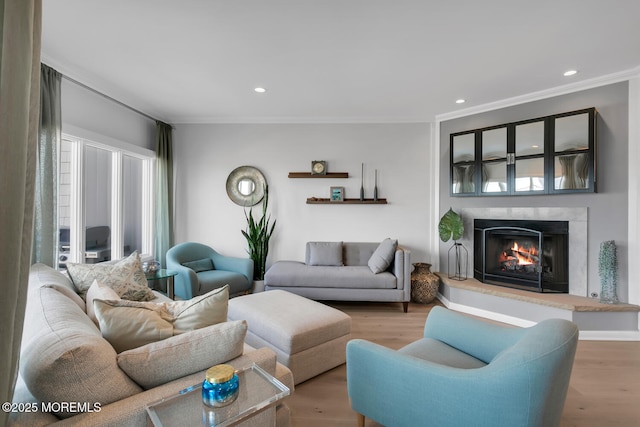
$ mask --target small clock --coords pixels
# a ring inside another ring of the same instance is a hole
[[[314,175],[325,175],[327,172],[326,161],[319,161],[315,160],[311,162],[311,174]]]

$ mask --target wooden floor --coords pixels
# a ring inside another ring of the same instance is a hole
[[[560,427],[640,426],[640,342],[619,342],[579,341],[569,389]],[[346,367],[343,365],[298,385],[288,401],[292,414],[292,427],[340,426],[357,426],[355,415],[349,407],[346,382]],[[349,303],[335,302],[330,305],[352,316],[352,338],[363,338],[391,348],[397,349],[421,337],[426,318],[433,305],[410,304],[408,313],[403,313],[400,304],[389,304]],[[380,427],[377,423],[366,419],[366,427]]]

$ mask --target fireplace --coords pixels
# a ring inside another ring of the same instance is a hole
[[[539,292],[552,292],[569,293],[569,280],[568,221],[503,220],[491,219],[474,219],[474,277],[482,282]]]

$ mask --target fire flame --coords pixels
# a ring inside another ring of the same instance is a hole
[[[530,250],[524,249],[520,249],[517,242],[514,242],[514,246],[511,248],[513,253],[518,260],[518,264],[525,265],[536,264],[531,258],[531,256],[535,256],[537,251],[533,246]]]
[[[539,252],[535,247],[528,248],[521,248],[516,241],[510,249],[511,253],[503,252],[501,261],[513,260],[517,260],[517,265],[532,265],[537,264],[537,259]]]

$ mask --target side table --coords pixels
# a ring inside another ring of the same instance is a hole
[[[219,427],[226,427],[236,425],[245,420],[264,414],[265,418],[259,425],[275,425],[275,405],[282,399],[290,394],[289,388],[254,363],[251,367],[237,371],[240,386],[238,397],[232,404],[219,408],[209,408],[202,401],[201,384],[197,384],[181,391],[177,394],[149,404],[146,408],[149,424],[157,427],[164,426],[175,426],[188,427],[192,426]],[[268,409],[272,413],[266,413]]]
[[[174,290],[174,278],[178,273],[174,271],[165,269],[160,269],[152,273],[148,273],[145,275],[148,282],[158,281],[163,279],[167,279],[167,296],[172,299],[175,299]]]

